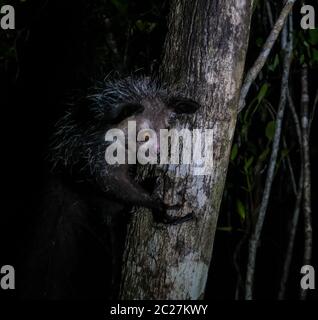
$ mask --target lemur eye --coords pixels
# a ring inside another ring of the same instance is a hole
[[[138,135],[139,138],[144,141],[148,141],[151,135],[151,132],[149,130],[145,129],[143,129]]]
[[[188,98],[178,97],[171,97],[168,102],[168,107],[172,109],[175,113],[182,114],[192,114],[196,112],[200,107],[200,106],[197,102],[193,100]]]

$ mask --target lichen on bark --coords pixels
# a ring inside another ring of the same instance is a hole
[[[183,215],[193,210],[195,219],[180,225],[165,226],[155,223],[147,210],[141,209],[134,215],[129,225],[123,264],[120,298],[126,299],[190,299],[194,300],[203,298],[211,259],[219,209],[221,202],[237,115],[237,108],[248,40],[251,12],[251,0],[231,0],[227,1],[213,0],[174,0],[171,4],[168,31],[161,71],[164,82],[184,87],[188,95],[200,103],[202,107],[196,116],[190,120],[192,128],[213,129],[214,138],[213,147],[213,169],[211,175],[195,176],[178,166],[168,166],[159,174],[157,191],[162,195],[166,203],[174,204],[182,200],[183,208],[178,214]],[[178,123],[177,128],[185,127],[187,123]],[[171,182],[165,184],[168,175]]]

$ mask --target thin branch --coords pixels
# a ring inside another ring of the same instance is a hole
[[[279,147],[280,142],[283,118],[286,104],[288,87],[289,74],[292,56],[292,47],[293,49],[292,37],[290,36],[288,40],[288,45],[283,49],[285,50],[281,88],[280,100],[276,120],[276,125],[270,161],[268,169],[263,196],[258,216],[253,233],[252,234],[249,243],[248,259],[245,288],[245,300],[253,300],[253,295],[254,279],[256,260],[256,256],[260,237],[267,209],[273,181]],[[287,36],[287,33],[283,33],[283,36]],[[287,28],[286,24],[285,28]]]
[[[240,97],[238,112],[241,112],[245,105],[245,100],[251,85],[254,81],[265,64],[272,49],[274,44],[276,41],[285,23],[286,19],[292,8],[296,0],[287,0],[287,1],[280,14],[274,26],[263,47],[260,54],[256,60],[254,64],[247,73],[246,77],[242,86]]]
[[[280,283],[280,287],[278,295],[278,300],[283,300],[285,297],[287,282],[289,276],[290,268],[294,247],[296,233],[299,220],[299,216],[301,204],[301,201],[303,193],[303,170],[301,169],[298,186],[295,205],[293,214],[290,225],[288,242],[283,269],[283,272]]]
[[[308,81],[308,68],[306,64],[304,64],[302,70],[301,84],[302,89],[301,100],[301,124],[302,134],[303,156],[304,183],[303,185],[304,189],[303,202],[304,224],[304,235],[305,239],[304,250],[303,264],[308,266],[311,262],[312,254],[312,232],[311,209],[311,180],[310,157],[309,134],[309,104]],[[305,300],[307,295],[307,290],[302,290],[301,288],[300,297],[301,300]]]
[[[288,243],[284,263],[283,269],[278,296],[279,301],[285,299],[285,295],[287,284],[294,247],[296,233],[299,220],[299,216],[303,191],[303,173],[302,140],[302,135],[300,123],[299,119],[294,103],[288,89],[288,105],[292,115],[295,125],[297,138],[301,151],[301,160],[302,166],[299,178],[295,204],[294,210],[290,225],[289,232]]]
[[[243,236],[237,244],[234,251],[233,258],[233,262],[237,275],[237,279],[235,295],[235,300],[240,300],[240,292],[243,292],[244,288],[244,283],[243,278],[241,274],[239,259],[240,257],[240,252],[242,247],[248,239],[248,231],[250,227],[250,219],[248,216],[247,220],[247,224],[246,229]]]
[[[302,146],[302,135],[300,122],[296,109],[294,102],[290,94],[290,90],[288,90],[288,105],[292,115],[293,119],[295,123],[296,133],[300,146]]]
[[[296,183],[295,176],[291,161],[289,154],[287,154],[286,157],[287,167],[289,171],[290,175],[290,178],[292,186],[293,191],[295,196],[297,196],[297,187]],[[285,137],[284,139],[283,137],[283,146],[286,151],[288,148]]]
[[[318,103],[318,89],[317,89],[315,98],[312,111],[309,124],[309,137],[310,135],[312,124],[315,114]]]
[[[272,12],[271,8],[270,1],[266,0],[268,1],[265,1],[265,4],[268,17],[269,23],[271,28],[273,28],[274,24],[274,21]]]

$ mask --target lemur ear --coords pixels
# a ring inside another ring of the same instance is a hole
[[[109,123],[113,124],[117,124],[119,123],[125,119],[135,114],[141,113],[144,111],[144,107],[140,104],[136,103],[123,103],[118,105],[110,110],[109,111],[106,116]]]
[[[172,109],[175,113],[180,114],[192,114],[196,112],[200,107],[200,104],[199,104],[193,100],[188,98],[177,97],[173,97],[169,99],[168,103],[168,107]]]

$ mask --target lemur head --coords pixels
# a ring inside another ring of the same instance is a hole
[[[92,171],[102,161],[105,148],[105,133],[111,128],[116,128],[122,130],[127,137],[128,121],[135,121],[137,134],[141,129],[146,136],[148,129],[153,130],[159,137],[160,129],[166,129],[170,128],[170,124],[174,117],[179,114],[192,114],[199,108],[199,104],[191,99],[185,97],[179,92],[172,91],[149,78],[134,78],[130,77],[121,80],[109,81],[100,84],[84,99],[70,108],[63,118],[58,122],[52,145],[52,156],[54,164],[62,163],[64,167],[72,166],[79,162],[87,162]]]

